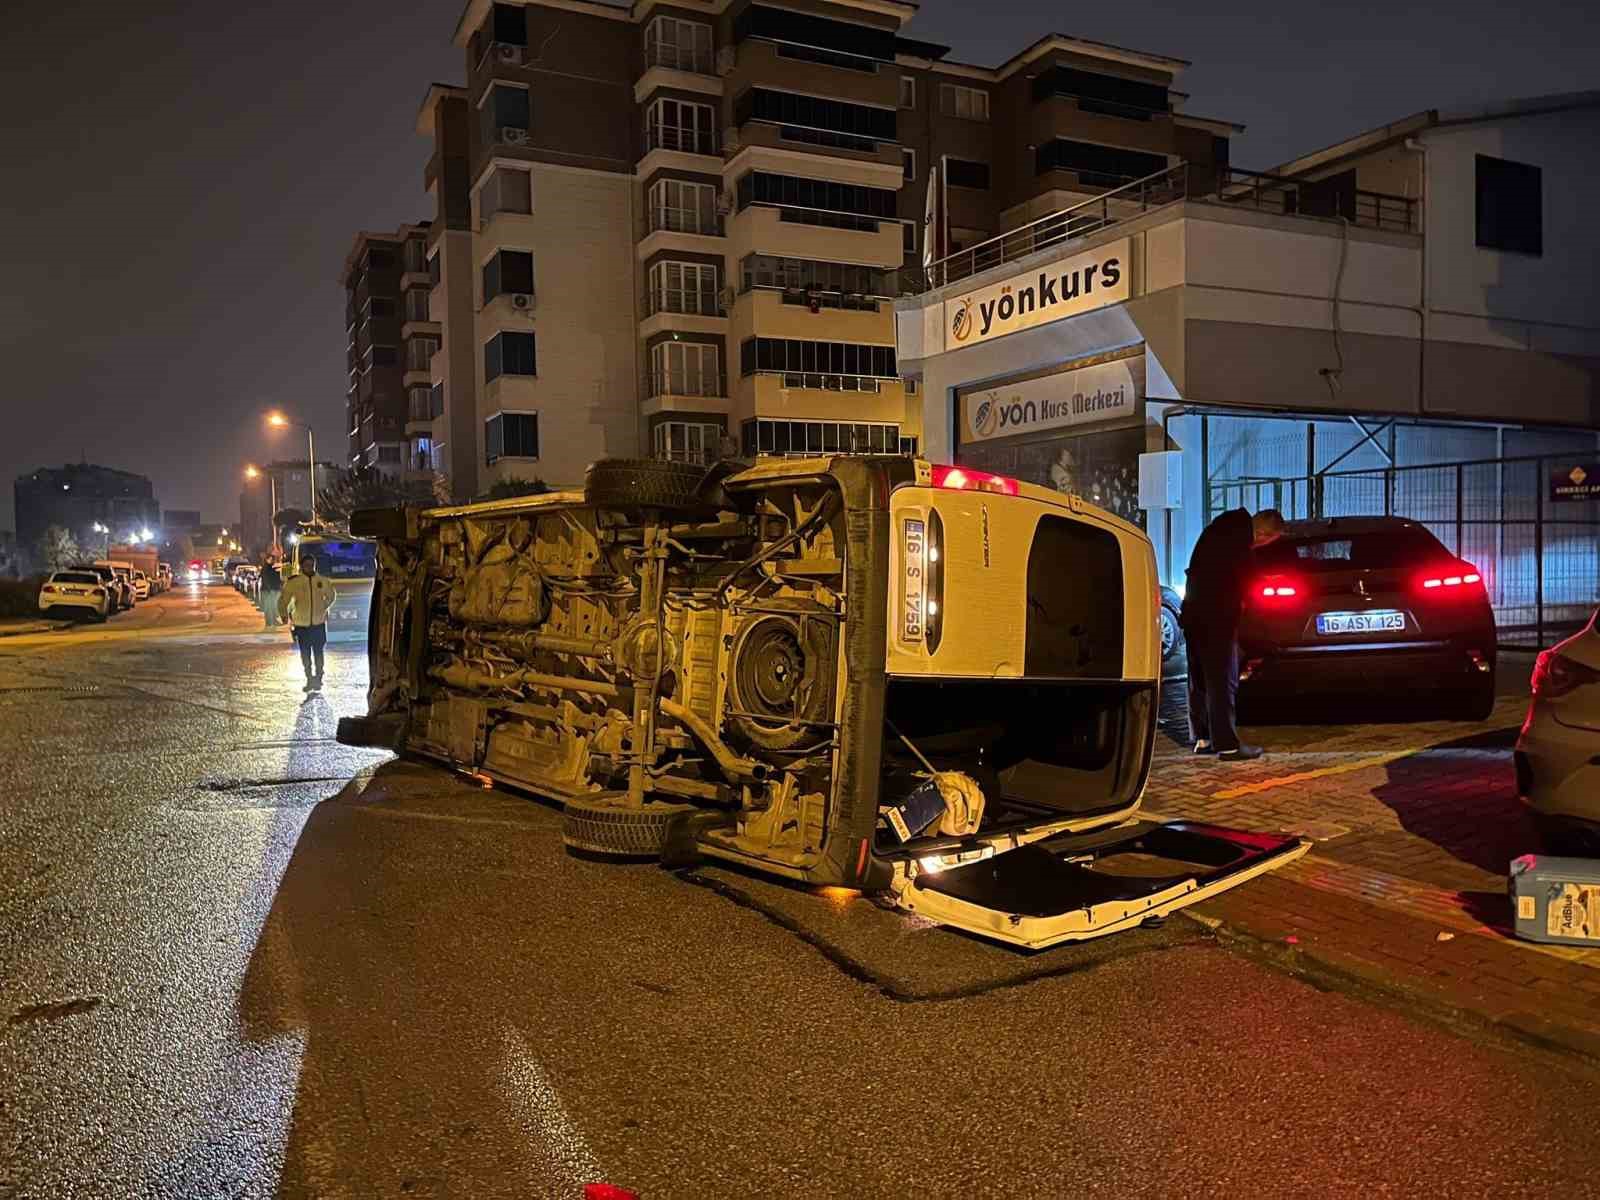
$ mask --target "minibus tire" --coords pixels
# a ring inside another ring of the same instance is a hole
[[[616,458],[600,460],[590,465],[586,473],[585,498],[588,503],[600,507],[623,508],[648,508],[666,511],[699,511],[711,508],[701,491],[708,475],[704,468],[689,464],[662,460]]]
[[[674,819],[686,812],[696,811],[695,805],[649,804],[642,809],[625,808],[617,804],[584,800],[568,800],[564,806],[562,821],[562,841],[569,852],[624,858],[660,858]]]

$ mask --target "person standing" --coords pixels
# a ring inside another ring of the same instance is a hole
[[[318,574],[316,557],[308,556],[301,560],[300,571],[285,583],[278,602],[278,616],[291,623],[293,636],[299,647],[307,682],[304,689],[307,693],[321,689],[323,677],[326,636],[326,615],[336,596],[336,590],[332,582]]]
[[[272,559],[266,559],[261,569],[259,588],[259,604],[265,620],[266,628],[275,628],[279,623],[278,606],[283,584],[282,577]]]
[[[1188,663],[1188,707],[1195,754],[1216,754],[1222,761],[1247,761],[1262,757],[1262,748],[1241,743],[1236,726],[1235,711],[1239,669],[1238,627],[1256,549],[1282,536],[1285,521],[1277,510],[1264,510],[1252,516],[1241,508],[1222,513],[1203,531],[1192,552],[1179,622],[1184,632]]]

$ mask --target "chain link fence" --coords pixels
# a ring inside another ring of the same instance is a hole
[[[1579,628],[1600,606],[1600,499],[1552,499],[1552,478],[1576,466],[1572,456],[1539,456],[1330,472],[1301,477],[1213,479],[1208,483],[1206,521],[1228,508],[1277,509],[1289,520],[1385,515],[1408,518],[1426,526],[1447,549],[1478,567],[1484,576],[1502,644],[1544,646],[1555,636]]]

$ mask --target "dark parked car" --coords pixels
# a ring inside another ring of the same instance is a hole
[[[1256,551],[1256,576],[1249,582],[1241,628],[1240,709],[1259,713],[1269,704],[1292,698],[1311,701],[1348,696],[1352,716],[1360,718],[1363,697],[1376,701],[1415,696],[1432,711],[1441,707],[1468,719],[1485,719],[1494,705],[1495,623],[1480,571],[1450,553],[1423,525],[1397,517],[1363,517],[1289,522],[1282,538]]]
[[[1163,677],[1183,675],[1187,670],[1186,648],[1179,622],[1182,600],[1178,593],[1171,588],[1163,586],[1160,590],[1161,601],[1158,616]]]

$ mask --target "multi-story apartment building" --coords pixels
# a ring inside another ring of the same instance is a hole
[[[21,559],[36,566],[40,563],[39,544],[49,528],[56,525],[73,535],[82,547],[91,547],[118,540],[137,541],[161,528],[161,511],[149,477],[85,462],[35,470],[15,479],[14,492],[17,548]]]
[[[1173,83],[1182,61],[1049,36],[995,70],[946,61],[947,49],[901,36],[916,6],[903,0],[723,0],[675,5],[639,0],[629,8],[584,0],[470,1],[454,35],[466,55],[467,87],[432,87],[417,126],[435,146],[425,176],[437,209],[428,240],[433,319],[446,345],[431,378],[451,428],[434,433],[455,444],[448,467],[462,495],[517,475],[575,484],[589,461],[610,454],[706,459],[727,448],[747,454],[843,451],[892,454],[919,446],[923,406],[897,373],[892,299],[902,291],[902,267],[918,268],[929,168],[942,167],[940,191],[948,210],[936,255],[1181,159],[1203,168],[1226,161],[1230,124],[1182,115]],[[472,484],[462,482],[466,436],[473,439]]]
[[[428,221],[387,233],[359,232],[345,261],[341,282],[346,291],[347,365],[347,408],[350,466],[377,469],[392,477],[434,471],[431,404],[432,358],[441,341],[440,325],[429,314],[431,284],[426,259]]]

